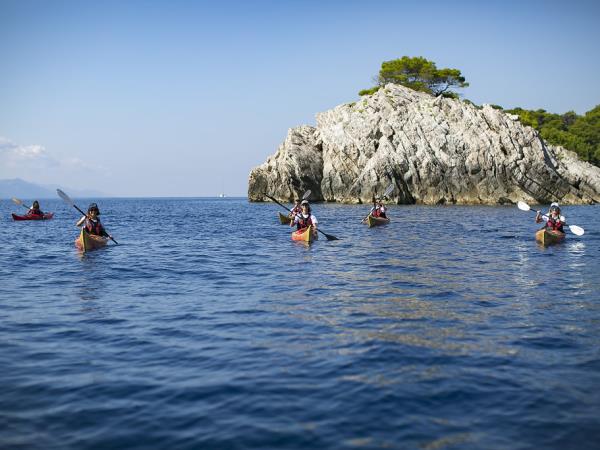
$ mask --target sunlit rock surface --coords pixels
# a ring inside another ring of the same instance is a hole
[[[317,127],[303,126],[291,129],[276,153],[250,173],[248,195],[251,201],[266,201],[265,193],[282,201],[289,201],[311,189],[311,199],[352,203],[369,202],[373,195],[380,195],[392,183],[395,188],[387,198],[397,203],[445,204],[488,204],[509,203],[523,200],[534,203],[557,201],[568,204],[600,202],[600,169],[578,159],[574,152],[545,143],[534,129],[522,125],[517,117],[485,105],[481,108],[460,100],[438,98],[397,85],[388,85],[371,96],[365,96],[355,103],[341,105],[331,110],[316,115]]]

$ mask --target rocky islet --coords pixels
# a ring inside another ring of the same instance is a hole
[[[600,168],[580,160],[575,153],[561,147],[548,145],[533,128],[521,124],[516,116],[486,105],[480,107],[458,99],[436,97],[398,85],[388,84],[372,95],[364,96],[357,102],[341,105],[316,115],[316,127],[305,125],[290,129],[285,140],[274,155],[252,171],[249,178],[248,197],[250,201],[266,201],[265,193],[283,201],[290,201],[308,189],[312,191],[311,200],[350,203],[369,202],[373,195],[380,195],[390,183],[395,185],[390,197],[393,202],[401,204],[496,204],[513,203],[522,200],[533,203],[546,203],[557,200],[566,204],[584,204],[600,202]]]

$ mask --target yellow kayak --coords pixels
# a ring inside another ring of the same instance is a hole
[[[293,232],[291,238],[296,241],[311,242],[318,239],[318,235],[315,229],[314,231],[311,225],[307,227]]]
[[[284,225],[290,225],[292,219],[290,217],[279,212],[279,219],[281,224]]]
[[[546,228],[544,228],[537,231],[535,237],[537,242],[545,246],[555,244],[563,241],[565,237],[565,233],[559,231]]]
[[[388,224],[390,223],[390,219],[389,218],[375,217],[370,214],[369,215],[367,221],[368,227],[370,228],[375,226]]]
[[[81,252],[86,252],[100,248],[105,247],[108,242],[108,238],[106,237],[95,235],[90,234],[83,226],[79,237],[75,241],[75,245]]]

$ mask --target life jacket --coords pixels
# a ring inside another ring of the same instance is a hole
[[[312,214],[309,214],[309,216],[305,218],[302,214],[299,214],[298,216],[297,229],[300,230],[308,227],[309,226],[313,225],[312,222],[311,218]]]
[[[373,217],[377,217],[386,218],[385,207],[381,206],[382,207],[377,207],[373,208],[371,214]]]
[[[88,218],[86,218],[85,223],[85,228],[89,233],[94,235],[103,236],[105,233],[104,229],[99,219],[98,218],[95,222]]]
[[[35,215],[42,216],[44,213],[38,208],[39,209],[35,209],[31,208],[28,212],[27,214],[30,215]]]
[[[549,217],[547,222],[546,223],[546,227],[552,229],[553,231],[557,231],[564,232],[563,228],[563,224],[560,218],[561,217],[559,217],[555,219],[551,217]]]

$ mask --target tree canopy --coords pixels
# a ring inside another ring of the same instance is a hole
[[[600,167],[600,104],[581,116],[572,111],[561,114],[550,113],[542,109],[534,110],[527,110],[520,108],[505,111],[519,116],[521,123],[531,126],[539,131],[542,138],[551,144],[562,146],[577,153],[580,158]],[[387,83],[399,84],[418,91],[425,92],[436,96],[441,95],[454,98],[458,97],[455,89],[464,88],[469,86],[460,70],[448,68],[438,69],[435,63],[423,57],[414,57],[405,56],[401,58],[383,62],[374,87],[360,91],[359,95],[372,95]],[[497,105],[491,105],[495,108],[504,109]]]
[[[439,95],[456,98],[459,95],[451,89],[468,87],[469,85],[462,75],[460,70],[447,68],[438,69],[435,63],[422,57],[413,57],[403,56],[402,58],[383,62],[377,78],[377,85],[373,88],[360,91],[359,95],[371,94],[375,92],[382,86],[388,83],[392,83],[399,84],[418,91],[429,93],[436,96]]]
[[[551,144],[562,146],[577,153],[580,158],[600,167],[600,104],[581,116],[572,111],[560,115],[548,112],[543,109],[534,110],[528,110],[517,108],[505,111],[519,116],[521,123],[532,127],[539,131],[542,138]]]

